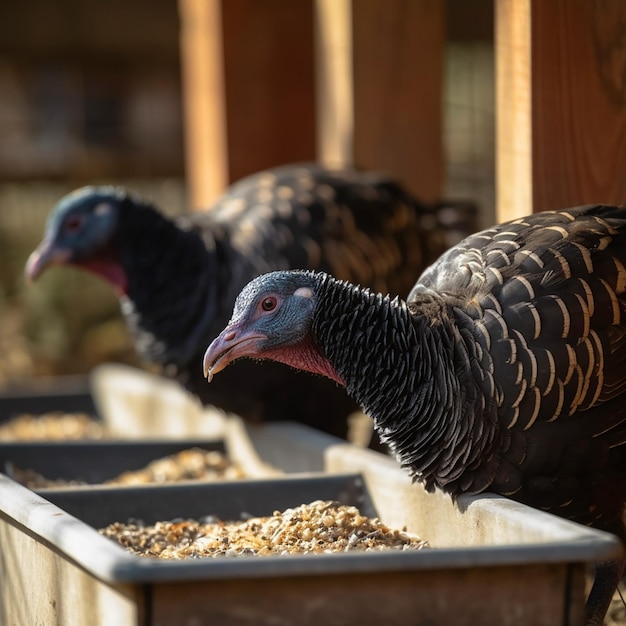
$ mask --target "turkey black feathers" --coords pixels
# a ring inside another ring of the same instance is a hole
[[[242,363],[211,389],[202,377],[201,346],[215,337],[228,319],[236,296],[246,283],[259,274],[273,270],[300,267],[325,270],[372,287],[406,295],[413,284],[413,276],[458,239],[474,230],[475,208],[469,204],[423,206],[393,181],[373,173],[335,172],[313,165],[297,165],[261,172],[237,183],[208,211],[170,219],[118,188],[84,188],[62,199],[50,214],[44,239],[29,260],[26,273],[34,279],[49,265],[72,265],[95,272],[114,285],[139,355],[177,379],[202,400],[252,420],[298,420],[344,437],[346,433],[346,416],[358,407],[337,386],[325,380],[303,376],[281,365],[265,370],[260,377],[250,363]]]
[[[473,235],[451,249],[423,273],[405,301],[376,294],[318,272],[275,272],[255,279],[239,294],[230,323],[205,352],[205,372],[211,376],[243,356],[276,360],[307,371],[321,373],[345,385],[347,391],[374,420],[376,430],[410,474],[431,490],[438,487],[455,497],[463,493],[495,492],[626,538],[622,516],[626,499],[626,304],[626,208],[598,205],[532,215]],[[598,581],[589,604],[590,623],[600,623],[623,565],[614,563]]]

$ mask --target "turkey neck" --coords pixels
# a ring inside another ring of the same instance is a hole
[[[319,296],[311,329],[320,350],[345,382],[346,390],[374,420],[375,428],[411,475],[420,478],[428,489],[438,486],[455,495],[468,489],[464,488],[461,473],[478,459],[489,457],[495,442],[495,427],[488,428],[482,412],[485,403],[470,373],[471,342],[464,341],[442,299],[432,291],[424,293],[421,301],[410,307],[402,300],[388,298],[323,275],[320,279]]]
[[[128,278],[127,296],[120,299],[121,307],[135,341],[137,352],[145,359],[165,365],[183,366],[196,354],[198,342],[204,341],[214,316],[216,298],[214,277],[215,267],[215,244],[207,237],[206,243],[194,229],[181,229],[178,225],[149,206],[129,205],[128,200],[123,209],[117,244],[120,251],[121,263]]]

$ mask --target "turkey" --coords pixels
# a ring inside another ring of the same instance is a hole
[[[300,164],[261,172],[232,185],[210,210],[170,219],[150,205],[117,188],[82,188],[62,199],[50,213],[43,241],[30,257],[26,267],[26,276],[34,281],[48,266],[68,265],[88,270],[107,280],[119,294],[121,307],[139,356],[181,382],[204,403],[214,405],[252,421],[294,419],[345,438],[348,415],[359,408],[335,383],[302,375],[280,364],[258,375],[248,362],[237,367],[219,384],[208,388],[201,372],[202,345],[213,339],[228,320],[236,296],[248,281],[262,273],[278,269],[301,268],[321,269],[375,288],[406,295],[412,286],[413,276],[452,244],[474,230],[476,213],[474,205],[462,202],[429,206],[422,205],[397,184],[383,175],[367,172],[328,170],[316,165]]]
[[[429,491],[439,488],[453,496],[491,491],[626,538],[622,517],[626,492],[626,207],[594,205],[553,212],[542,212],[476,233],[452,248],[422,274],[405,301],[375,293],[323,273],[304,271],[278,271],[254,279],[238,296],[230,322],[204,353],[204,372],[209,379],[240,357],[273,360],[332,379],[343,386],[374,421],[374,427],[404,468]],[[622,562],[600,566],[587,604],[589,624],[600,624],[624,567]]]

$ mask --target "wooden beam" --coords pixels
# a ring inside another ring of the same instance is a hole
[[[624,63],[626,32],[626,3],[622,0],[604,0],[600,2],[585,0],[534,0],[532,13],[533,65],[533,197],[535,210],[555,209],[579,204],[599,202],[621,204],[626,202],[626,77]]]
[[[621,0],[594,2],[582,0],[496,0],[498,156],[497,189],[498,219],[506,219],[531,212],[597,202],[624,203],[626,195],[626,83],[624,79],[622,56],[624,35],[626,31],[626,4]]]
[[[354,115],[352,65],[352,24],[351,20],[352,0],[315,0],[315,31],[317,111],[317,156],[319,161],[329,167],[346,167],[353,165],[353,119]]]
[[[259,170],[289,162],[313,160],[315,156],[315,91],[313,37],[313,0],[179,0],[185,112],[186,166],[191,206],[198,208],[208,206],[229,183]]]
[[[445,31],[445,0],[356,0],[352,5],[354,87],[354,161],[358,166],[388,171],[400,179],[419,196],[428,200],[441,196],[444,176],[443,149],[443,90]]]
[[[206,208],[224,189],[228,182],[228,152],[226,138],[226,112],[223,68],[221,0],[179,0],[179,7],[181,26],[181,45],[186,167],[190,207],[197,209]]]
[[[231,181],[265,168],[291,162],[315,159],[315,87],[313,37],[313,0],[222,0],[225,80],[227,111],[227,134],[229,158],[229,177]]]
[[[532,194],[531,67],[530,13],[532,0],[496,0],[495,31],[496,97],[496,221],[501,222],[525,215],[532,211]]]

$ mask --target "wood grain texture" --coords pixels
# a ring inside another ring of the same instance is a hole
[[[531,55],[530,22],[531,0],[499,0],[495,4],[496,113],[496,222],[502,222],[526,215],[532,205],[532,142],[531,119]]]
[[[531,564],[514,567],[486,567],[460,568],[451,574],[451,570],[391,571],[356,574],[299,576],[208,581],[204,584],[194,581],[158,585],[152,597],[150,626],[179,626],[183,624],[217,624],[221,626],[280,625],[308,626],[357,624],[361,626],[404,626],[411,624],[435,626],[518,625],[551,626],[564,623],[580,625],[584,621],[579,607],[583,580],[580,567],[546,563]],[[563,582],[569,574],[575,582],[576,596],[571,600],[565,592]],[[450,594],[450,587],[457,585],[460,592]]]
[[[320,162],[329,167],[344,167],[353,165],[353,109],[354,105],[352,71],[352,23],[351,16],[352,0],[315,0],[315,37],[317,108],[317,155]]]
[[[445,17],[445,4],[443,0],[359,0],[352,5],[353,29],[354,114],[354,162],[361,167],[385,170],[400,178],[410,189],[424,199],[431,200],[441,195],[443,176],[442,106]]]
[[[291,162],[315,159],[315,86],[313,40],[313,0],[226,0],[222,0],[225,80],[227,115],[227,135],[229,158],[229,179],[232,181],[265,168]]]
[[[221,0],[178,0],[181,23],[181,49],[187,182],[189,187],[190,206],[195,209],[204,209],[222,192],[228,182],[228,171],[226,133],[226,106],[224,95],[221,13]]]
[[[622,204],[626,201],[626,3],[622,0],[500,0],[496,3],[497,105],[497,173],[498,219],[508,219],[533,211],[561,208],[596,202]]]
[[[553,0],[549,2],[534,0],[532,12],[532,80],[534,209],[541,210],[594,202],[626,203],[626,3],[622,0]]]

